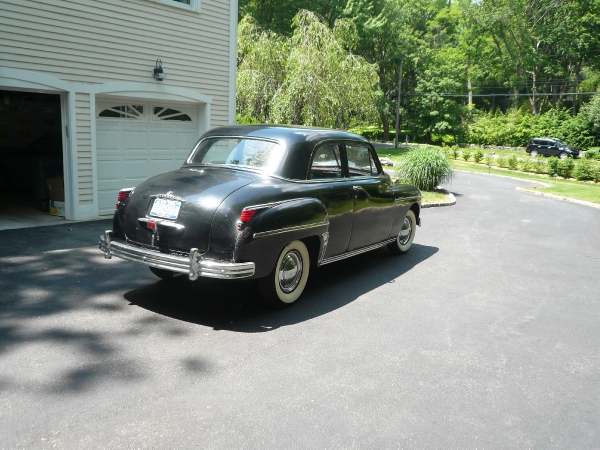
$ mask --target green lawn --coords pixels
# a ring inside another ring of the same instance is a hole
[[[489,167],[484,164],[477,164],[473,162],[466,162],[460,158],[456,160],[451,159],[454,169],[483,173],[489,173],[497,175],[519,178],[535,181],[539,181],[551,185],[547,188],[527,188],[546,193],[590,202],[600,204],[600,184],[570,180],[565,180],[561,178],[554,178],[547,175],[540,175],[504,169],[495,166]],[[409,149],[403,148],[385,148],[376,150],[379,156],[389,158],[396,162],[400,161],[402,157]],[[441,194],[434,192],[423,192],[423,203],[431,203],[443,201],[448,201],[448,197],[445,197]],[[513,155],[525,159],[528,155],[523,152],[504,150],[493,150],[497,154],[504,157],[508,157]],[[484,153],[489,154],[493,151],[486,149]],[[476,149],[468,149],[472,152]]]
[[[439,192],[424,191],[422,193],[423,195],[422,204],[431,203],[450,202],[450,196]]]
[[[579,182],[574,180],[566,180],[559,178],[554,178],[547,175],[537,175],[493,167],[491,169],[487,166],[480,164],[470,163],[458,160],[453,160],[452,162],[455,169],[463,170],[482,173],[488,173],[542,182],[551,185],[547,188],[527,188],[529,189],[556,195],[600,204],[600,184],[583,182]]]

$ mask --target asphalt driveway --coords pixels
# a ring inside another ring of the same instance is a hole
[[[0,448],[468,448],[600,448],[600,209],[518,193],[514,188],[528,183],[461,172],[449,188],[459,200],[455,207],[424,209],[413,249],[404,256],[392,257],[384,248],[312,271],[302,301],[285,311],[272,311],[261,304],[253,282],[181,281],[171,284],[159,281],[144,266],[119,260],[104,260],[96,245],[98,235],[110,226],[110,220],[0,232]]]

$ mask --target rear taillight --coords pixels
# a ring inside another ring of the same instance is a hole
[[[119,207],[121,203],[125,201],[133,191],[135,189],[133,188],[124,188],[126,189],[121,189],[118,194],[118,200],[116,206],[117,207]]]
[[[238,229],[240,229],[256,215],[257,211],[256,209],[244,209],[241,214],[238,223]]]

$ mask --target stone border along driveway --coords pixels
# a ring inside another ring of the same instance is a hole
[[[557,200],[561,200],[569,202],[583,205],[598,209],[600,209],[600,204],[579,200],[547,193],[537,191],[533,191],[525,188],[517,187],[516,190],[520,192],[549,198]],[[493,174],[487,174],[480,172],[474,172],[454,169],[459,172],[473,173],[488,176],[505,178],[509,178],[514,180],[521,181],[529,182],[535,184],[541,185],[541,187],[550,187],[550,185],[541,181],[530,180],[521,178],[501,175]]]

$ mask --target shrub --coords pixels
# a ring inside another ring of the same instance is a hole
[[[462,159],[463,157],[464,161],[468,161],[470,158],[472,154],[470,151],[466,150],[465,149],[462,153]]]
[[[236,124],[256,124],[260,123],[259,119],[255,118],[255,117],[243,115],[239,113],[236,113]]]
[[[451,152],[454,159],[455,160],[457,159],[460,152],[459,151],[459,147],[456,145],[451,148]]]
[[[383,141],[384,137],[384,131],[383,127],[377,126],[359,126],[348,129],[348,131],[362,136],[370,140],[379,141]],[[389,129],[389,140],[395,140],[395,130]]]
[[[580,162],[576,166],[573,171],[573,177],[580,181],[589,180],[594,180],[596,176],[596,172],[598,171],[598,166],[589,159],[585,159]]]
[[[572,177],[573,172],[575,165],[574,161],[570,158],[568,158],[563,160],[559,160],[559,162],[557,166],[557,174],[566,179]]]
[[[552,157],[548,159],[547,168],[547,173],[551,176],[558,174],[558,164],[560,160],[556,157]]]
[[[498,166],[502,168],[508,168],[508,162],[506,158],[501,156],[498,159],[497,157]]]
[[[513,155],[508,158],[508,166],[510,170],[517,170],[518,168],[518,162],[517,158]]]
[[[484,164],[488,166],[491,166],[492,164],[492,160],[491,156],[487,155],[485,155],[484,160]]]
[[[473,160],[478,164],[480,163],[484,156],[483,152],[479,149],[478,149],[474,152],[473,156]]]
[[[534,169],[535,173],[540,174],[547,174],[548,172],[548,163],[544,160],[535,160],[534,162],[535,164]]]
[[[450,181],[453,176],[453,172],[450,161],[445,153],[441,150],[429,148],[423,149],[415,149],[411,150],[404,155],[400,163],[398,171],[400,178],[408,179],[412,183],[422,190],[430,191],[440,184]]]
[[[596,160],[600,160],[600,147],[595,147],[588,149],[585,154],[585,158],[587,159]]]
[[[534,169],[535,161],[529,160],[523,160],[525,161],[521,161],[520,166],[521,170],[525,172],[534,172],[535,168]]]

